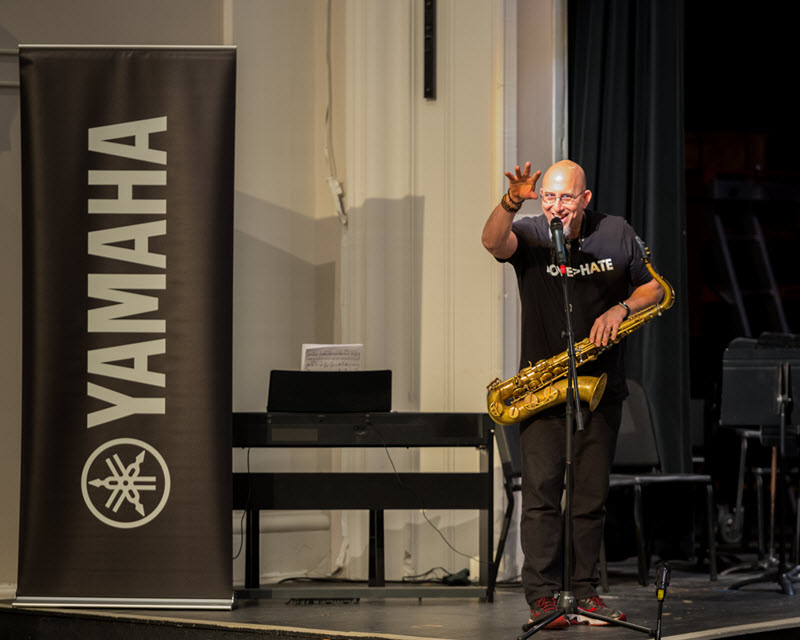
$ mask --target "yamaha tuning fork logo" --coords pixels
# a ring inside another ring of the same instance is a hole
[[[159,452],[145,441],[129,438],[118,438],[99,446],[88,458],[83,468],[81,486],[84,499],[91,513],[100,521],[114,528],[135,528],[146,524],[156,518],[166,505],[170,491],[170,476],[168,466]]]

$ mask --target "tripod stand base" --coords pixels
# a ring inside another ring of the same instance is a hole
[[[526,632],[522,635],[518,636],[517,640],[525,640],[539,631],[545,628],[552,622],[562,616],[569,620],[571,616],[578,615],[596,620],[601,624],[619,626],[644,633],[651,637],[655,637],[656,630],[624,621],[607,617],[591,612],[580,610],[579,615],[576,611],[570,612],[560,608],[549,614],[539,622],[539,620],[523,625],[522,629]]]
[[[743,562],[732,566],[720,572],[719,576],[727,576],[737,572],[749,572],[751,573],[757,571],[764,572],[777,567],[778,561],[777,557],[769,556],[769,557],[753,562]]]
[[[752,577],[743,579],[732,584],[727,588],[730,590],[737,590],[742,587],[752,584],[773,582],[777,584],[785,595],[795,595],[794,583],[800,582],[800,566],[796,566],[788,569],[785,567],[781,572],[777,567]]]

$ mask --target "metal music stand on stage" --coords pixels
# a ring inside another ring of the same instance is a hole
[[[723,380],[720,425],[744,428],[760,427],[762,445],[773,447],[776,455],[775,473],[777,502],[776,515],[779,533],[777,565],[757,576],[743,579],[728,587],[734,590],[749,584],[775,581],[785,594],[794,595],[793,583],[800,580],[798,566],[787,566],[785,550],[785,529],[786,457],[798,453],[798,428],[792,421],[792,398],[800,394],[800,336],[789,334],[763,334],[759,339],[737,338],[730,343],[723,356]],[[793,383],[792,369],[796,370]]]

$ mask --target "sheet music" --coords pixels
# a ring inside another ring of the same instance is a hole
[[[301,370],[308,371],[357,371],[362,369],[363,351],[363,344],[302,344]]]

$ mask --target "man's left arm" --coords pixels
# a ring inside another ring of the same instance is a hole
[[[634,289],[628,298],[613,306],[595,320],[588,339],[597,346],[605,346],[616,339],[620,324],[628,317],[660,301],[663,297],[663,287],[654,279]]]

